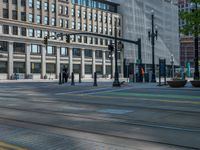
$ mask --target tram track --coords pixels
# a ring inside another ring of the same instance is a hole
[[[4,122],[10,122],[10,123],[15,125],[15,126],[27,128],[27,126],[32,126],[32,125],[44,128],[47,128],[53,130],[63,130],[60,132],[66,131],[64,132],[70,131],[75,132],[81,134],[89,134],[95,136],[108,137],[113,138],[126,140],[130,140],[147,143],[156,144],[162,145],[175,147],[177,148],[181,148],[189,150],[200,150],[200,148],[199,147],[182,145],[178,144],[176,144],[165,142],[158,141],[152,140],[141,139],[139,138],[129,137],[121,135],[117,135],[113,133],[103,132],[94,131],[89,130],[91,131],[81,129],[77,129],[70,127],[63,127],[56,125],[54,125],[46,123],[37,122],[24,120],[9,118],[0,116],[0,120]],[[20,124],[22,124],[27,124],[24,126]],[[41,129],[42,128],[37,129],[40,131]],[[11,124],[7,123],[5,124],[9,124],[9,125]]]
[[[155,128],[166,129],[180,131],[192,132],[196,132],[200,133],[200,127],[196,128],[198,127],[184,126],[180,126],[173,124],[163,124],[156,122],[144,121],[140,121],[132,119],[124,119],[117,117],[114,116],[107,118],[99,116],[95,116],[83,115],[80,113],[66,113],[61,111],[57,111],[39,110],[34,110],[29,108],[29,109],[20,108],[4,107],[0,106],[0,109],[5,109],[19,111],[29,113],[35,113],[43,115],[49,115],[60,116],[71,117],[69,118],[75,117],[81,119],[89,119],[98,121],[109,122],[125,125],[132,126],[141,126]]]

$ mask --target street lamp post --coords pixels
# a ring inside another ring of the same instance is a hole
[[[111,49],[109,56],[111,63],[111,80],[113,77],[113,51]]]
[[[155,31],[155,26],[154,21],[155,17],[154,19],[154,12],[152,9],[151,19],[152,27],[151,32],[150,30],[148,34],[149,36],[149,40],[151,40],[152,50],[152,77],[151,82],[156,82],[155,67],[155,37],[157,40],[158,34],[157,28]]]
[[[117,41],[118,43],[117,38],[117,20],[115,17],[115,74],[114,78],[113,87],[120,87],[119,77],[118,66],[118,56],[117,58],[118,54],[118,45]]]
[[[195,54],[195,60],[194,58],[195,66],[194,79],[198,80],[199,78],[199,64],[198,49],[198,37],[199,35],[198,34],[199,26],[195,24],[195,28],[194,26],[195,32],[194,40]],[[197,3],[193,3],[192,7],[192,11],[198,10],[198,4]],[[198,17],[198,15],[196,12],[196,17]]]
[[[170,60],[172,67],[172,78],[174,78],[174,57],[172,53]]]

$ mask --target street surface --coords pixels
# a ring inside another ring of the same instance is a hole
[[[200,150],[200,89],[191,87],[188,83],[187,88],[175,89],[164,86],[159,87],[155,84],[147,83],[140,84],[136,83],[122,86],[121,88],[113,88],[111,82],[98,83],[98,87],[93,87],[91,82],[77,84],[71,87],[70,83],[61,85],[56,82],[2,82],[0,85],[0,150]]]

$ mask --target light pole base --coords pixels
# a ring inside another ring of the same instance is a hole
[[[156,83],[156,78],[155,74],[152,74],[152,77],[151,81],[152,83]]]
[[[114,81],[113,83],[113,87],[120,87],[121,85],[119,81]]]

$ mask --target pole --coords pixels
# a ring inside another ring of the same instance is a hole
[[[198,51],[198,28],[199,28],[196,24],[195,27],[195,37],[194,41],[195,53],[195,69],[194,76],[194,80],[199,80],[199,59],[198,54],[199,56]],[[196,2],[195,5],[195,10],[197,11],[198,7]],[[197,12],[196,13],[196,17],[198,17],[197,14]]]
[[[155,37],[154,22],[154,15],[152,12],[152,18],[151,16],[152,22],[152,30],[151,37],[152,51],[152,78],[151,82],[156,82],[155,69]]]
[[[97,86],[97,73],[95,71],[94,76],[94,82],[93,86]]]
[[[72,71],[71,77],[72,75],[71,80],[71,85],[74,86],[75,85],[74,78],[74,73]]]
[[[115,20],[115,75],[113,85],[113,87],[120,87],[119,77],[118,66],[118,59],[117,55],[118,57],[117,50],[117,20]]]
[[[111,80],[113,77],[113,52],[111,50]]]
[[[59,83],[61,86],[62,82],[62,75],[63,74],[59,73]]]
[[[141,47],[141,40],[139,37],[138,42],[138,61],[139,59],[138,66],[138,71],[139,81],[137,82],[142,82],[142,60]]]

